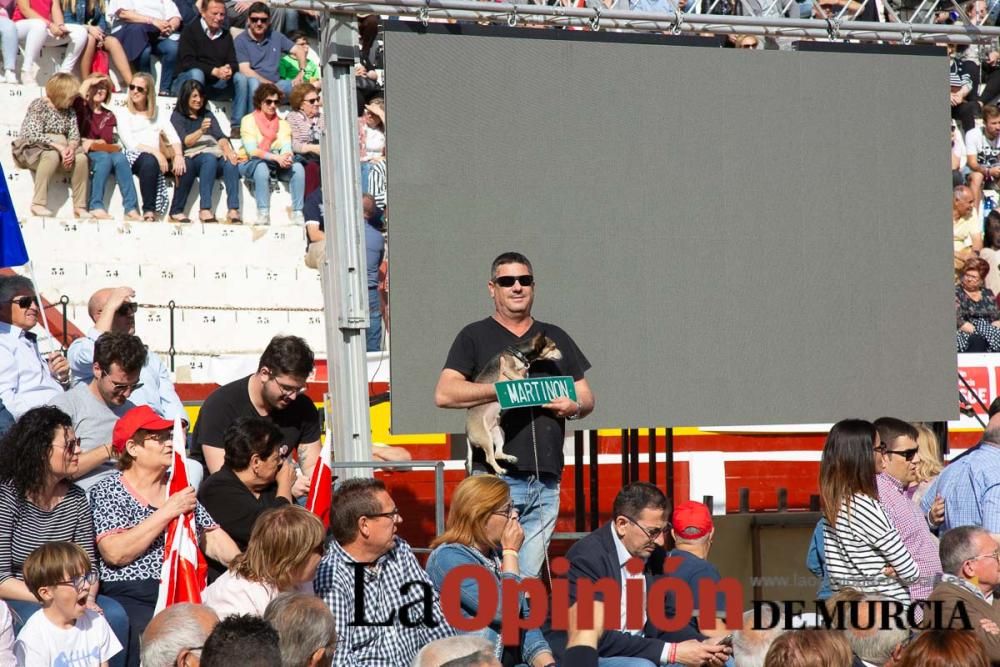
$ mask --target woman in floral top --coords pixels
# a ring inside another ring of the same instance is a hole
[[[960,275],[959,284],[956,288],[957,332],[957,352],[1000,352],[1000,311],[994,294],[983,286],[985,278],[989,271],[989,264],[983,259],[976,257],[965,262]]]
[[[161,419],[149,406],[140,406],[129,411],[117,422],[113,432],[112,445],[118,455],[120,472],[99,482],[89,491],[98,551],[102,593],[118,601],[128,612],[131,625],[129,644],[129,664],[138,666],[139,638],[152,617],[156,603],[164,555],[165,532],[172,520],[193,511],[200,545],[208,556],[227,564],[239,553],[238,547],[196,500],[193,486],[168,496],[168,471],[173,462],[172,439],[172,422]]]
[[[50,216],[54,214],[47,208],[47,194],[49,183],[59,170],[69,174],[72,188],[74,212],[77,217],[85,216],[87,212],[87,183],[89,168],[87,156],[80,149],[80,135],[73,103],[78,95],[79,81],[70,74],[59,73],[50,78],[46,85],[46,95],[30,104],[22,124],[19,139],[34,147],[43,149],[22,166],[35,171],[35,181],[31,212],[37,216]]]

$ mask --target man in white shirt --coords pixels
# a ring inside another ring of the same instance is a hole
[[[83,338],[79,338],[70,345],[67,353],[74,383],[89,383],[94,376],[93,367],[95,341],[103,334],[111,331],[119,333],[134,334],[137,305],[133,301],[135,293],[131,287],[123,286],[116,288],[103,288],[92,295],[88,303],[88,313],[95,324]],[[183,404],[177,394],[168,369],[157,355],[147,350],[146,360],[142,367],[139,378],[142,386],[134,390],[129,398],[134,405],[148,405],[162,417],[171,421],[178,415],[186,419]]]
[[[38,348],[36,335],[30,331],[38,322],[41,314],[37,296],[32,282],[25,277],[15,275],[0,278],[0,400],[15,420],[32,408],[47,404],[64,392],[64,385],[69,379],[69,363],[59,352],[53,352],[44,360]]]

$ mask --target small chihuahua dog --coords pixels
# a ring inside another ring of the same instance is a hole
[[[479,374],[474,378],[473,382],[493,384],[499,381],[525,379],[531,363],[540,360],[558,360],[562,358],[561,353],[552,340],[542,334],[538,334],[529,341],[506,348],[493,358]],[[497,459],[517,463],[517,458],[502,451],[506,436],[500,426],[500,404],[495,401],[469,408],[467,412],[466,431],[468,444],[467,471],[470,475],[472,471],[472,447],[478,447],[484,451],[486,461],[499,476],[506,473],[497,463]]]

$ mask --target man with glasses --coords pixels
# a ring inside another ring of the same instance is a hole
[[[331,501],[330,529],[334,538],[318,567],[314,581],[314,591],[329,607],[335,619],[338,642],[332,664],[336,667],[359,666],[409,665],[422,647],[435,640],[456,634],[443,616],[438,595],[425,571],[421,568],[407,542],[397,535],[397,528],[404,518],[380,479],[350,479],[339,486]]]
[[[594,409],[594,397],[584,374],[590,367],[590,363],[570,336],[558,326],[533,319],[531,312],[536,288],[531,264],[523,254],[507,251],[493,261],[487,286],[495,307],[492,316],[469,325],[461,330],[453,343],[435,390],[435,402],[438,407],[464,409],[498,400],[494,386],[471,381],[502,351],[529,340],[537,334],[543,334],[553,340],[561,353],[561,360],[536,363],[529,368],[531,377],[572,376],[578,401],[562,396],[539,408],[523,408],[506,411],[501,418],[501,427],[505,435],[504,451],[517,457],[517,462],[501,462],[508,473],[501,478],[510,486],[512,498],[519,513],[526,537],[520,551],[520,570],[523,577],[538,577],[545,559],[559,509],[559,490],[564,461],[565,420],[575,420],[587,416]],[[473,474],[488,472],[482,449],[472,448]]]
[[[104,333],[111,332],[134,334],[137,305],[134,301],[135,293],[131,287],[123,286],[115,288],[103,288],[93,293],[88,303],[88,314],[95,324],[83,337],[76,339],[70,346],[67,353],[74,383],[89,383],[93,377],[94,342]],[[141,369],[139,379],[142,385],[134,390],[128,399],[135,405],[148,405],[162,417],[171,421],[177,416],[187,419],[183,404],[177,394],[168,369],[158,355],[147,351],[146,359]]]
[[[307,62],[308,49],[302,49],[283,34],[270,28],[270,8],[264,2],[255,2],[249,7],[246,31],[240,34],[234,41],[239,70],[234,75],[235,92],[231,120],[233,138],[239,138],[239,119],[251,112],[254,93],[261,83],[273,83],[280,89],[286,98],[290,95],[292,87],[302,82]],[[280,59],[284,53],[292,54],[299,63],[300,71],[294,80],[282,80],[279,74]]]
[[[140,372],[147,355],[146,349],[139,337],[123,332],[109,332],[100,336],[94,344],[92,371],[93,377],[89,383],[81,383],[49,402],[70,416],[82,449],[79,460],[78,475],[74,482],[85,490],[113,472],[112,437],[116,421],[136,405],[129,398],[133,391],[141,387]]]
[[[891,524],[896,528],[904,545],[918,566],[920,577],[907,588],[912,601],[927,599],[942,569],[937,541],[932,534],[928,520],[917,505],[907,496],[907,489],[916,479],[920,457],[916,440],[918,435],[916,428],[904,421],[889,417],[881,417],[874,422],[881,443],[880,452],[875,455],[881,459],[880,471],[876,475],[876,484],[879,500]]]
[[[210,608],[199,604],[179,603],[167,607],[153,618],[142,634],[141,645],[141,664],[145,667],[175,667],[179,665],[198,665],[204,644],[219,620],[217,613]]]
[[[0,399],[4,407],[0,411],[0,433],[5,432],[13,422],[30,409],[47,404],[62,393],[69,380],[69,363],[59,352],[51,352],[45,360],[39,350],[36,334],[31,332],[42,316],[35,287],[29,279],[15,275],[0,278]]]
[[[942,605],[940,617],[946,623],[950,621],[952,629],[964,629],[961,622],[963,618],[969,621],[972,630],[985,646],[992,664],[1000,663],[1000,601],[993,591],[1000,583],[1000,545],[988,531],[976,526],[964,526],[947,531],[940,539],[940,556],[944,571],[940,582],[934,589],[928,600]],[[964,607],[964,614],[958,614],[958,606]]]
[[[274,423],[283,433],[283,443],[290,452],[297,452],[299,463],[307,479],[320,453],[320,424],[319,413],[312,400],[304,393],[314,365],[314,354],[304,339],[294,336],[276,336],[270,342],[260,358],[257,372],[218,388],[205,400],[194,428],[191,456],[205,465],[210,474],[218,471],[224,463],[224,434],[241,417],[262,417]]]
[[[615,498],[612,510],[612,520],[572,546],[565,557],[571,562],[568,574],[571,606],[576,600],[577,582],[582,579],[592,581],[608,579],[620,582],[621,588],[620,609],[605,608],[605,616],[619,619],[614,630],[607,630],[598,643],[600,659],[616,658],[615,667],[646,667],[650,665],[722,665],[729,656],[729,650],[725,647],[692,639],[674,644],[658,638],[659,633],[648,621],[648,614],[637,627],[630,624],[627,616],[626,587],[628,580],[639,580],[647,592],[654,579],[646,572],[634,573],[625,566],[634,558],[646,562],[656,550],[663,547],[665,531],[669,530],[667,498],[656,486],[643,482],[633,482],[622,489]],[[554,654],[561,659],[566,647],[566,632],[551,632],[547,637]]]

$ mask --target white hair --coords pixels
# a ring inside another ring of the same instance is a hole
[[[773,625],[771,629],[751,630],[754,619],[754,610],[748,610],[743,615],[743,624],[744,630],[733,632],[733,658],[735,667],[764,667],[766,654],[774,640],[784,632],[783,621],[780,613],[775,613],[770,606],[764,605],[760,610],[760,618],[762,625]]]
[[[435,640],[420,650],[411,663],[411,667],[440,667],[443,663],[464,658],[470,658],[469,665],[488,664],[494,654],[494,647],[492,643],[483,637],[475,635],[459,635],[451,637]]]
[[[158,632],[153,635],[147,632],[143,634],[141,642],[141,664],[145,667],[174,667],[181,651],[195,649],[203,646],[209,634],[196,617],[199,606],[188,603],[171,605],[156,615],[161,621],[160,625],[167,631]]]

